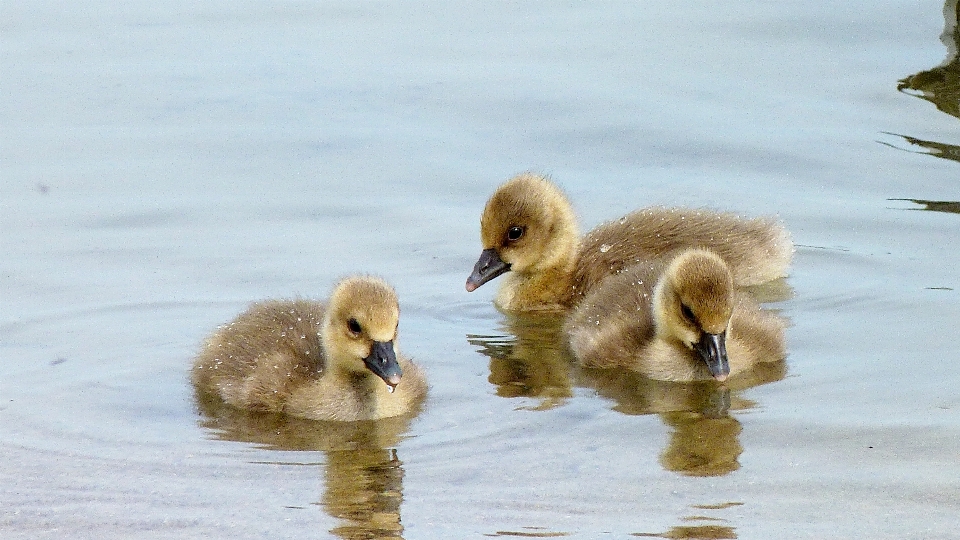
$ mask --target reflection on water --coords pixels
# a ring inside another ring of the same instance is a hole
[[[534,397],[542,399],[540,409],[561,406],[572,393],[573,386],[586,387],[615,402],[614,410],[630,415],[659,414],[663,422],[672,429],[672,435],[659,460],[665,469],[689,476],[720,476],[737,470],[742,449],[738,438],[742,426],[729,412],[754,407],[753,403],[738,396],[737,392],[743,389],[782,379],[786,372],[786,362],[759,363],[756,368],[721,385],[713,381],[681,383],[652,380],[632,371],[619,369],[603,370],[577,368],[567,347],[562,329],[563,315],[506,315],[501,327],[508,335],[487,336],[467,335],[468,341],[490,358],[490,382],[497,386],[497,395],[504,397]],[[759,290],[761,296],[780,299],[790,296],[791,291],[785,283],[771,285],[767,291]]]
[[[960,146],[923,140],[903,135],[887,133],[902,138],[911,145],[920,147],[924,150],[915,152],[955,161],[960,161]],[[899,148],[900,147],[880,141],[883,145]]]
[[[939,66],[901,79],[898,84],[898,90],[924,99],[934,104],[940,111],[960,119],[960,53],[960,26],[958,22],[960,7],[958,0],[946,0],[943,12],[945,23],[941,39],[948,51],[947,59]],[[898,135],[911,145],[921,147],[924,153],[945,159],[960,161],[960,146],[940,142],[928,141],[903,135]]]
[[[606,370],[584,369],[579,372],[578,384],[595,389],[598,394],[615,402],[614,410],[629,415],[639,415],[678,412],[696,412],[707,417],[718,418],[726,416],[731,408],[742,409],[752,407],[752,402],[733,397],[728,386],[709,381],[682,383],[652,380],[630,370],[612,369]]]
[[[698,521],[711,522],[710,524],[698,525],[688,525],[672,527],[669,531],[661,533],[635,533],[631,536],[673,539],[699,539],[706,540],[733,539],[737,538],[734,527],[715,524],[728,522],[726,519],[700,515],[684,516],[681,521],[689,522]],[[739,501],[712,505],[694,505],[693,509],[704,510],[719,510],[742,505]]]
[[[794,298],[794,291],[785,278],[780,278],[760,284],[749,286],[744,288],[750,295],[753,299],[762,304],[787,301]]]
[[[674,527],[663,533],[637,533],[632,536],[641,537],[648,537],[672,539],[698,539],[705,540],[736,539],[735,529],[733,527],[718,525],[701,525],[699,526],[680,526]]]
[[[344,521],[330,532],[343,539],[352,540],[375,538],[401,538],[403,530],[400,515],[403,469],[394,447],[401,440],[416,412],[410,415],[373,421],[347,422],[312,421],[278,414],[246,412],[226,405],[216,397],[198,393],[195,398],[202,417],[198,424],[210,431],[216,439],[252,443],[267,449],[294,451],[323,451],[326,457],[324,491],[319,505],[331,516]]]
[[[957,51],[960,47],[960,25],[958,25],[958,12],[960,5],[957,0],[946,0],[944,7],[944,13],[945,24],[941,39],[948,49],[948,57],[940,66],[914,74],[899,81],[898,90],[910,93],[931,102],[941,111],[960,119],[960,56]]]
[[[743,450],[738,438],[742,428],[730,411],[744,410],[754,407],[754,403],[737,395],[738,390],[782,379],[786,372],[786,362],[762,363],[745,376],[721,385],[712,381],[689,383],[679,383],[651,380],[633,372],[622,370],[583,370],[581,380],[585,385],[595,388],[600,395],[615,401],[614,410],[631,415],[658,414],[663,422],[672,429],[670,438],[660,457],[660,463],[667,470],[690,476],[721,476],[737,470],[740,466],[738,460]]]
[[[350,451],[333,451],[327,453],[326,479],[322,505],[330,515],[347,522],[330,531],[343,539],[400,538],[403,530],[400,520],[400,506],[402,499],[402,486],[403,470],[395,449],[369,448],[360,448]]]
[[[540,527],[524,527],[522,531],[498,531],[494,534],[490,534],[484,535],[490,537],[508,537],[531,538],[556,538],[568,536],[570,533],[550,531]]]
[[[490,371],[489,382],[495,385],[497,396],[510,398],[519,397],[539,398],[540,402],[536,409],[549,409],[561,405],[572,396],[572,372],[574,360],[565,343],[562,327],[563,315],[523,315],[505,314],[501,328],[505,334],[484,336],[467,334],[467,339],[470,344],[478,347],[479,352],[490,358]]]
[[[674,429],[667,447],[660,457],[660,463],[668,470],[691,476],[721,476],[739,469],[738,459],[743,449],[739,442],[738,437],[742,429],[738,421],[730,416],[715,418],[692,412],[661,413],[661,419]]]
[[[908,201],[923,206],[923,208],[918,208],[914,210],[934,211],[938,212],[955,213],[960,214],[960,202],[954,201],[935,201],[915,199],[904,199],[898,198],[896,199],[889,199],[887,200]]]

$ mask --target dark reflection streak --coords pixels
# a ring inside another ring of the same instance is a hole
[[[736,539],[737,537],[734,527],[712,523],[710,524],[688,526],[690,525],[672,527],[669,531],[661,533],[633,533],[632,536],[639,537],[664,538],[669,539]],[[680,518],[685,522],[697,521],[716,522],[728,523],[726,519],[708,516],[695,515]],[[714,505],[692,505],[692,508],[699,509],[721,510],[734,506],[741,506],[742,502],[733,502]]]
[[[928,155],[954,161],[960,161],[960,146],[923,140],[903,135],[887,132],[884,133],[902,138],[912,145],[924,148],[929,151],[918,151],[900,147],[883,141],[877,141],[878,143],[902,151],[917,154]]]
[[[800,248],[804,248],[824,250],[831,251],[850,252],[851,250],[847,248],[842,248],[821,246],[807,245],[799,244],[795,244],[795,247]]]
[[[290,466],[304,466],[309,467],[318,466],[322,466],[324,462],[284,462],[262,461],[251,461],[247,463],[254,464],[267,465]]]
[[[937,212],[954,213],[960,214],[960,202],[954,201],[935,201],[914,199],[892,198],[889,201],[908,201],[925,207],[923,208],[917,208],[905,209],[908,210],[933,211]]]
[[[947,0],[944,5],[943,13],[944,17],[944,30],[941,36],[941,40],[946,46],[948,50],[948,55],[945,61],[940,65],[931,69],[922,71],[902,79],[898,83],[897,89],[902,92],[922,98],[934,104],[938,110],[960,119],[960,56],[958,52],[960,48],[960,26],[958,22],[960,7],[958,0]]]
[[[692,505],[692,507],[697,509],[714,510],[723,509],[745,505],[743,502],[726,502],[728,503],[711,504],[713,505],[706,504],[696,505]]]
[[[725,540],[738,538],[733,527],[714,525],[704,525],[702,526],[680,526],[671,528],[668,532],[654,534],[650,533],[635,533],[631,536],[642,537],[647,537],[671,539]]]
[[[529,532],[507,531],[498,531],[494,534],[486,534],[483,536],[494,537],[510,537],[533,538],[553,538],[569,536],[570,533],[562,532]]]

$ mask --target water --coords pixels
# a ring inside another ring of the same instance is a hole
[[[0,529],[4,538],[369,538],[606,537],[793,538],[960,538],[960,364],[955,344],[960,316],[960,188],[955,3],[922,2],[774,3],[563,3],[217,2],[153,4],[2,2],[0,132]],[[787,363],[747,388],[674,386],[574,370],[557,339],[557,321],[507,317],[490,305],[496,282],[468,295],[462,284],[479,254],[478,219],[484,201],[500,180],[527,169],[548,173],[571,195],[585,229],[647,204],[707,206],[752,215],[777,213],[799,244],[791,277],[759,292],[789,319]],[[402,304],[400,348],[425,367],[433,389],[424,409],[415,417],[346,427],[240,413],[195,399],[186,374],[202,338],[257,298],[326,295],[338,277],[355,272],[375,272],[395,284]]]

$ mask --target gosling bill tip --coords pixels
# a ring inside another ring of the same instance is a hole
[[[471,292],[487,282],[497,277],[510,270],[510,265],[502,260],[497,250],[493,248],[482,250],[480,257],[474,267],[473,271],[466,281],[466,291]]]
[[[729,363],[725,343],[726,331],[716,334],[704,333],[694,347],[704,361],[713,378],[719,382],[725,381],[729,374]]]
[[[391,391],[400,383],[402,376],[402,371],[397,360],[393,345],[393,341],[379,342],[381,341],[374,341],[371,350],[370,355],[363,360],[368,369],[379,377],[389,386]]]

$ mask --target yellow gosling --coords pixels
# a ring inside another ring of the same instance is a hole
[[[401,415],[416,409],[426,396],[427,385],[424,375],[414,363],[397,353],[396,339],[399,316],[398,300],[392,287],[378,277],[348,277],[335,286],[327,305],[309,300],[269,300],[256,303],[230,323],[220,328],[204,342],[192,371],[192,380],[199,390],[218,396],[229,405],[248,410],[277,412],[310,419],[344,421],[369,420]]]
[[[576,304],[603,279],[641,261],[669,257],[686,248],[704,247],[715,251],[729,263],[735,285],[742,286],[754,285],[785,276],[793,253],[793,245],[788,232],[777,222],[768,218],[744,219],[732,214],[705,210],[655,207],[639,210],[599,226],[580,239],[575,214],[567,196],[545,177],[526,172],[502,184],[488,200],[481,217],[482,253],[466,283],[466,290],[471,292],[492,279],[505,275],[495,302],[501,309],[512,311],[564,310]]]
[[[670,381],[723,380],[743,374],[759,363],[781,361],[785,356],[783,337],[785,322],[778,316],[762,309],[745,294],[736,291],[728,265],[716,253],[701,249],[689,249],[670,260],[658,260],[633,266],[616,275],[607,278],[572,312],[565,325],[571,349],[582,366],[598,368],[626,367],[653,379]]]

